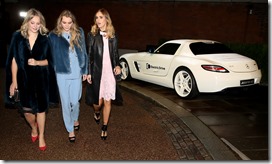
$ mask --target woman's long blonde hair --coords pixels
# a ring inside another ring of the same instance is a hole
[[[41,12],[33,8],[32,8],[28,10],[26,17],[25,17],[23,22],[20,28],[20,30],[19,30],[24,38],[28,38],[28,32],[29,26],[28,28],[28,23],[34,16],[38,16],[40,19],[40,25],[41,25],[39,30],[40,34],[45,35],[47,34],[48,30],[46,27],[46,23],[44,17]]]
[[[106,32],[107,38],[114,38],[115,36],[115,30],[111,20],[110,15],[106,9],[102,8],[100,9],[99,9],[96,13],[101,12],[103,16],[104,15],[106,19]],[[96,23],[96,15],[95,13],[94,19],[94,24],[91,29],[91,31],[92,35],[96,35],[98,33],[99,29],[99,28]]]
[[[76,19],[74,15],[73,13],[72,15],[72,12],[68,10],[63,10],[65,11],[62,11],[57,20],[56,26],[54,30],[53,29],[54,33],[55,33],[59,36],[61,35],[63,31],[63,27],[62,27],[61,23],[63,16],[71,18],[73,23],[70,30],[71,36],[70,42],[70,46],[73,50],[75,45],[77,45],[80,49],[81,47],[79,43],[79,40],[81,36],[80,37],[80,32],[79,27],[76,21]]]

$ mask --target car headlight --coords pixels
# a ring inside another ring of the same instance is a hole
[[[228,70],[221,66],[215,65],[201,65],[201,67],[205,70],[215,72],[226,73],[230,72]]]

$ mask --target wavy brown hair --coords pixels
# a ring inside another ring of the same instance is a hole
[[[92,35],[96,35],[98,33],[99,29],[99,28],[96,23],[96,14],[99,12],[101,12],[104,17],[105,15],[106,21],[106,28],[107,38],[114,38],[115,36],[115,30],[111,20],[109,12],[106,9],[102,8],[100,9],[96,12],[96,13],[94,17],[94,25],[92,27],[90,33],[91,31]]]
[[[19,31],[20,31],[23,37],[28,38],[28,32],[29,26],[28,28],[28,23],[34,16],[38,16],[40,19],[40,28],[39,30],[40,34],[45,35],[47,34],[48,30],[46,27],[46,23],[44,17],[41,12],[33,8],[32,8],[28,10],[26,17],[25,17],[23,22],[21,26]]]
[[[52,31],[55,33],[59,36],[62,34],[63,30],[63,28],[61,24],[62,19],[64,16],[67,17],[71,18],[73,23],[70,30],[71,34],[70,45],[73,50],[75,45],[79,46],[77,47],[81,47],[79,43],[79,40],[81,36],[80,37],[80,32],[79,27],[77,23],[75,15],[70,11],[69,10],[65,10],[63,11],[62,11],[57,20],[56,26],[54,30]]]

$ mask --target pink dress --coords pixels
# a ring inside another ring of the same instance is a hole
[[[104,100],[105,100],[109,101],[110,99],[115,100],[116,84],[115,77],[114,77],[111,63],[109,51],[108,40],[107,38],[102,35],[106,34],[102,32],[99,33],[103,36],[103,46],[104,44],[103,51],[103,55],[102,72],[100,84],[100,88],[99,99],[104,98]]]

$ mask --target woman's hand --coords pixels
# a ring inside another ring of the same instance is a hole
[[[85,73],[82,77],[82,81],[85,81],[87,79],[87,75]]]
[[[121,74],[121,67],[120,66],[116,66],[114,69],[114,74],[117,75]]]
[[[87,75],[87,82],[90,84],[92,84],[91,75]]]
[[[15,83],[11,83],[9,91],[10,93],[10,97],[9,95],[10,99],[13,95],[14,97],[14,92],[17,88],[17,84]]]
[[[39,65],[39,62],[33,58],[29,58],[31,59],[28,59],[28,65],[35,66]]]

